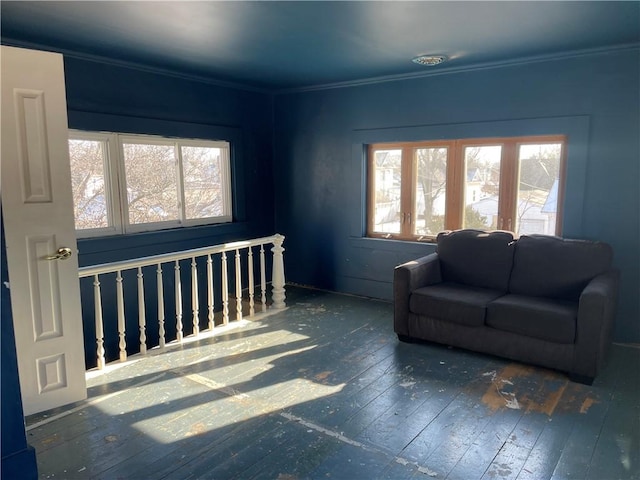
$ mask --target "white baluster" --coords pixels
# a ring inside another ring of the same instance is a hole
[[[182,295],[181,286],[180,269],[179,260],[176,260],[174,269],[175,271],[175,296],[176,324],[176,338],[178,342],[182,342],[183,338],[182,311]]]
[[[264,244],[261,244],[260,249],[260,281],[261,295],[262,311],[266,311],[267,307],[266,300],[267,300],[266,293],[266,266],[265,257]]]
[[[156,272],[157,274],[156,278],[157,280],[157,297],[158,313],[159,335],[159,347],[164,348],[166,343],[165,338],[165,319],[164,304],[163,287],[163,283],[162,270],[161,263],[158,263]]]
[[[236,320],[238,321],[242,320],[242,294],[241,271],[241,258],[239,250],[240,249],[236,249],[235,262],[235,268],[236,302]]]
[[[140,353],[144,355],[147,351],[146,338],[146,334],[145,330],[146,326],[146,315],[144,293],[144,288],[142,268],[138,266],[137,280],[138,278],[138,316],[139,320],[140,340]]]
[[[196,261],[196,257],[192,257],[191,269],[192,297],[192,308],[193,316],[192,320],[193,326],[193,335],[197,337],[200,333],[199,322],[199,312],[198,289],[197,266]]]
[[[249,246],[248,253],[248,277],[249,287],[248,285],[249,293],[249,316],[253,316],[255,314],[254,303],[254,282],[253,259],[253,248]]]
[[[119,357],[120,361],[125,361],[127,358],[126,346],[125,331],[126,326],[125,317],[124,299],[123,288],[123,279],[120,270],[117,270],[116,282],[117,292],[117,317],[119,340]]]
[[[223,324],[226,325],[229,323],[229,317],[228,294],[228,288],[227,265],[227,259],[226,252],[223,251],[221,256],[222,264],[222,293],[223,315]]]
[[[116,273],[116,302],[119,357],[121,361],[127,360],[126,315],[123,272],[137,270],[138,319],[141,354],[147,352],[155,343],[147,337],[144,269],[156,265],[158,344],[160,348],[166,347],[166,308],[164,302],[164,278],[163,265],[174,263],[176,332],[176,340],[181,343],[184,339],[181,270],[180,262],[191,258],[191,298],[194,336],[200,333],[200,315],[199,298],[204,292],[199,292],[198,279],[198,255],[207,256],[207,317],[209,330],[214,330],[216,321],[215,302],[215,256],[221,252],[222,324],[229,325],[230,295],[228,253],[235,250],[235,275],[236,317],[239,321],[243,316],[243,279],[241,249],[247,248],[248,315],[254,316],[257,310],[256,305],[261,302],[263,311],[267,309],[268,300],[276,309],[286,308],[283,248],[284,236],[278,235],[272,237],[273,266],[272,297],[268,299],[267,290],[267,251],[270,241],[263,239],[235,243],[230,247],[222,245],[128,261],[116,262],[112,266],[102,265],[80,268],[80,279],[93,276],[97,366],[103,369],[106,365],[104,316],[102,310],[101,275]],[[254,246],[260,246],[260,277],[256,279]],[[260,284],[259,291],[257,285],[259,279]]]
[[[285,299],[285,285],[284,266],[283,253],[285,249],[282,246],[285,237],[281,235],[276,234],[273,242],[274,246],[271,250],[273,254],[272,291],[273,308],[278,309],[286,308]]]
[[[97,369],[104,369],[105,364],[104,336],[102,311],[101,294],[100,283],[98,275],[94,275],[94,304],[96,337],[97,351]]]
[[[210,253],[207,256],[207,288],[208,310],[208,329],[211,331],[214,327],[214,305],[213,264],[212,259]]]

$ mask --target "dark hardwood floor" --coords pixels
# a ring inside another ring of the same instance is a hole
[[[104,373],[89,373],[89,400],[27,418],[28,440],[36,448],[40,479],[73,479],[377,479],[640,479],[640,348],[614,345],[606,370],[591,386],[572,383],[561,373],[443,346],[399,343],[392,330],[392,305],[384,302],[293,287],[287,289],[288,309],[207,338],[183,344],[123,365],[112,366]]]

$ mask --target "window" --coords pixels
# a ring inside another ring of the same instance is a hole
[[[510,230],[518,235],[529,233],[560,234],[566,137],[558,136],[476,139],[380,144],[369,145],[367,236],[411,240],[433,240],[438,232],[447,229],[469,228]]]
[[[86,236],[136,232],[202,224],[228,222],[232,220],[230,177],[229,142],[176,139],[150,136],[71,131],[69,143],[76,228],[80,236]]]

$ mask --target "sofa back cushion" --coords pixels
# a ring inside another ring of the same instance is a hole
[[[542,235],[523,235],[516,242],[513,268],[509,288],[511,293],[576,301],[584,288],[592,278],[610,269],[613,255],[611,247],[606,243],[562,238]]]
[[[479,230],[467,229],[440,233],[437,237],[437,251],[440,258],[440,264],[443,281],[457,283],[507,292],[513,262],[514,248],[514,239],[511,233],[500,231],[487,232]]]

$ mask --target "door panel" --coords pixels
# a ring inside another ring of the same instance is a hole
[[[28,90],[15,88],[13,93],[14,97],[18,147],[18,153],[20,160],[20,168],[22,191],[24,202],[29,203],[47,203],[52,202],[50,178],[50,161],[46,143],[47,135],[44,98],[45,91],[39,90]]]
[[[85,370],[76,245],[68,151],[68,136],[64,76],[62,55],[2,46],[1,54],[2,74],[2,106],[1,189],[9,278],[20,380],[25,416],[86,398]],[[56,254],[63,247],[71,249],[72,256]]]
[[[57,300],[60,296],[59,274],[57,262],[49,261],[45,262],[41,260],[47,257],[49,253],[55,250],[56,241],[54,236],[33,236],[27,237],[27,259],[28,277],[30,282],[29,289],[31,293],[31,322],[34,327],[34,341],[40,341],[62,336],[63,332],[60,304]]]

